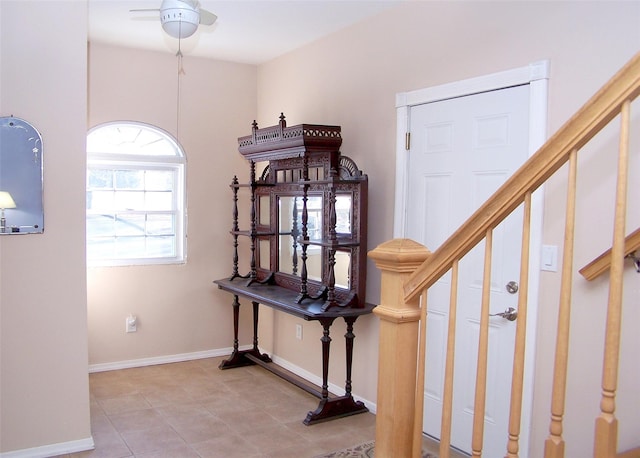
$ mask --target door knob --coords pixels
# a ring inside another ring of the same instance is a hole
[[[506,291],[511,294],[514,294],[518,292],[519,288],[519,286],[517,282],[515,281],[509,281],[505,286]]]
[[[509,307],[503,312],[498,313],[489,315],[492,316],[499,316],[505,319],[510,321],[514,321],[517,319],[518,313],[513,307]]]

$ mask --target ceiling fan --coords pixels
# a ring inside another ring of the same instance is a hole
[[[154,11],[158,11],[163,30],[172,37],[180,39],[189,37],[195,33],[200,24],[210,26],[218,19],[216,15],[206,10],[201,8],[198,0],[163,0],[159,9],[140,9],[130,10],[130,12]]]

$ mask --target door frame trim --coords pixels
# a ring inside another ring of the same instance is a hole
[[[440,85],[396,94],[396,118],[397,124],[396,147],[396,162],[394,220],[394,238],[406,238],[406,231],[409,166],[409,151],[405,149],[406,135],[410,130],[410,118],[411,108],[418,105],[521,85],[528,84],[530,89],[529,110],[529,147],[528,156],[530,157],[543,145],[547,138],[548,83],[550,70],[548,60],[543,60],[519,68]],[[542,223],[544,191],[541,186],[532,196],[530,269],[525,364],[525,378],[524,382],[520,444],[523,458],[528,456],[533,407],[533,378],[526,375],[534,373],[535,361],[537,314],[539,298],[540,268],[541,264],[540,255],[542,243]]]

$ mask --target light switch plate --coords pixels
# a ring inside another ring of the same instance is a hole
[[[557,272],[558,252],[558,247],[554,245],[543,245],[542,247],[541,266],[541,270],[546,271]]]

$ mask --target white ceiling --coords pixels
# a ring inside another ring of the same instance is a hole
[[[217,15],[218,19],[213,26],[200,26],[195,35],[181,41],[182,54],[245,63],[258,64],[269,60],[399,4],[400,0],[201,0],[201,7]],[[89,41],[175,53],[178,47],[177,40],[164,33],[161,27],[158,12],[130,13],[130,9],[148,9],[159,8],[161,0],[89,0]]]

